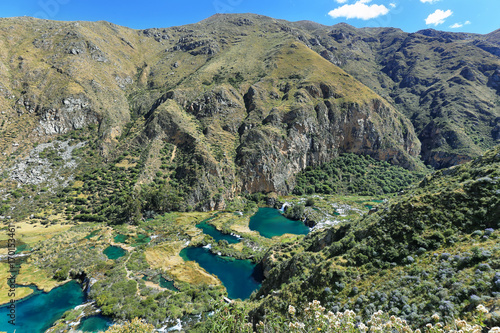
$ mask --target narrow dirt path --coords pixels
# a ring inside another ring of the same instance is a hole
[[[170,161],[172,163],[176,155],[177,146],[175,144],[174,146],[174,150],[173,148],[172,155]]]

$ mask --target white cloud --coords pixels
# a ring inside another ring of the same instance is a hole
[[[428,16],[425,20],[426,24],[429,25],[434,25],[436,26],[444,23],[446,18],[447,18],[453,14],[454,13],[450,10],[443,11],[438,9],[433,13]]]
[[[463,27],[465,25],[469,25],[470,23],[470,21],[466,21],[463,23],[456,23],[452,25],[450,25],[450,28],[455,29]]]
[[[450,26],[450,28],[454,29],[457,28],[463,27],[464,25],[468,25],[472,23],[470,21],[466,21],[462,24],[463,23],[456,23]]]
[[[337,8],[327,14],[333,18],[345,17],[347,19],[354,18],[366,20],[375,18],[382,15],[386,15],[389,11],[389,9],[383,5],[378,5],[374,4],[370,5],[366,5],[372,0],[360,0],[355,3],[349,5],[347,4]]]
[[[337,3],[342,4],[346,3],[348,0],[335,0]]]
[[[396,4],[395,3],[391,3],[388,5],[392,8],[395,8],[396,6]]]
[[[437,2],[441,0],[419,0],[423,3],[428,3],[432,4]]]

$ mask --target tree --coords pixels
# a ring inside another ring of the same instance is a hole
[[[114,325],[109,328],[105,333],[150,333],[154,332],[154,326],[150,324],[144,323],[138,318],[134,318],[131,322],[128,322],[123,325]]]
[[[302,204],[296,204],[291,207],[292,208],[287,209],[284,215],[288,218],[290,219],[297,220],[302,220],[302,218],[304,215],[304,210],[305,206]]]

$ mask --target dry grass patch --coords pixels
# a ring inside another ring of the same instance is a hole
[[[134,161],[131,161],[131,160],[127,158],[128,159],[123,159],[123,160],[116,164],[114,165],[117,167],[128,169],[129,168],[135,167],[138,164]],[[132,159],[134,159],[133,157]]]
[[[150,281],[145,281],[145,285],[151,288],[152,288],[163,291],[167,290],[167,288],[163,288],[159,286],[160,285],[154,283]]]
[[[77,180],[76,182],[75,180],[72,186],[74,188],[79,188],[83,186],[84,184],[84,182],[80,180]]]
[[[185,213],[180,213],[178,217],[176,219],[176,223],[179,225],[185,226],[189,224],[193,225],[194,226],[201,221],[210,217],[214,213],[204,212],[189,212]]]
[[[204,284],[211,285],[221,285],[220,280],[214,276],[209,274],[199,266],[196,262],[192,261],[188,261],[181,265],[176,266],[168,272],[177,280],[189,283],[189,284],[200,285]]]
[[[236,250],[241,252],[242,250],[243,252],[244,247],[244,243],[242,242],[238,242],[240,243],[232,244],[228,245],[230,246]]]
[[[260,236],[260,234],[256,231],[250,230],[248,225],[242,225],[236,224],[231,226],[231,230],[236,231],[234,232],[240,235],[249,234],[256,236]]]
[[[237,234],[242,235],[247,234],[257,236],[261,235],[257,231],[249,230],[249,223],[250,217],[246,216],[237,216],[232,213],[220,213],[217,217],[209,222],[211,224],[218,230],[223,230],[226,226]]]
[[[186,282],[192,284],[198,284],[219,285],[222,283],[214,276],[209,274],[199,266],[196,262],[192,261],[185,262],[183,258],[179,255],[180,251],[185,247],[185,243],[179,241],[148,248],[145,252],[146,259],[152,268],[161,269],[167,272],[176,280]]]
[[[16,280],[18,284],[25,285],[33,284],[44,291],[44,292],[48,292],[54,288],[62,284],[62,283],[52,279],[46,271],[39,268],[33,265],[29,264],[23,264],[21,268],[20,273]]]
[[[7,303],[12,299],[18,300],[23,298],[33,293],[33,290],[27,287],[16,287],[15,292],[15,297],[9,296],[9,292],[10,286],[9,288],[7,280],[11,275],[9,269],[9,265],[6,263],[0,263],[0,305]]]
[[[72,225],[53,224],[45,226],[43,226],[27,223],[29,222],[15,222],[16,229],[15,238],[24,242],[31,245],[36,243],[42,241],[49,239],[56,235],[66,231],[70,229]],[[0,233],[0,240],[6,240],[9,236],[5,233]]]
[[[167,271],[173,267],[184,263],[184,260],[179,256],[179,252],[185,247],[185,243],[180,241],[166,244],[162,244],[158,246],[148,248],[145,252],[146,259],[152,268],[158,268],[163,269]]]

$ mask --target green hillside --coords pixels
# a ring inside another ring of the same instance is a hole
[[[270,267],[268,276],[256,299],[261,295],[265,297],[257,313],[264,314],[264,309],[284,311],[291,304],[299,307],[307,301],[318,300],[332,309],[350,309],[367,316],[379,310],[396,315],[416,325],[422,325],[430,321],[430,316],[436,312],[449,321],[453,318],[466,316],[480,303],[495,309],[499,304],[498,292],[499,248],[498,244],[500,213],[499,185],[500,147],[473,161],[461,166],[443,170],[425,178],[418,187],[390,200],[374,214],[364,217],[355,223],[342,225],[310,235],[303,241],[294,245],[277,247],[264,259],[265,265]]]

